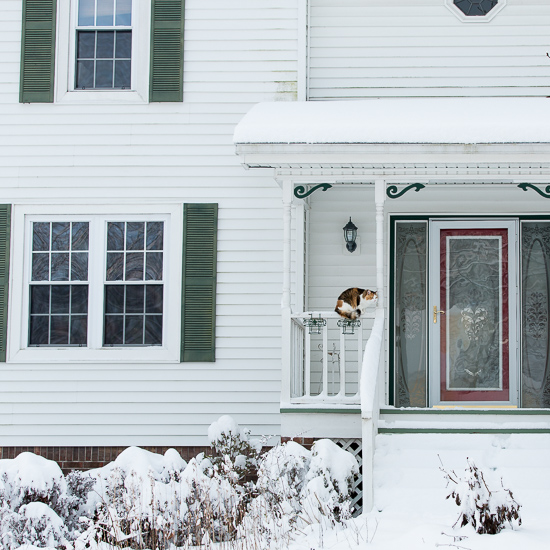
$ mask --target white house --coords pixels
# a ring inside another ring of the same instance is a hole
[[[236,1],[152,0],[6,0],[1,7],[1,68],[3,231],[3,361],[0,371],[0,440],[4,457],[32,447],[66,464],[99,462],[125,446],[174,447],[190,454],[206,444],[206,425],[228,413],[255,434],[304,438],[329,437],[363,452],[364,471],[370,473],[375,433],[550,431],[549,319],[550,275],[550,4],[536,0],[323,0]],[[338,296],[348,286],[377,290],[379,303],[352,327],[333,311]],[[358,228],[355,251],[348,252],[342,230],[350,220]],[[373,491],[369,474],[365,501],[369,507]]]

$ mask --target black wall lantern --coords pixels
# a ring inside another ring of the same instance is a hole
[[[344,233],[344,238],[346,243],[346,247],[349,252],[354,252],[357,247],[356,241],[357,235],[357,227],[351,222],[351,216],[349,222],[345,225],[343,229]]]

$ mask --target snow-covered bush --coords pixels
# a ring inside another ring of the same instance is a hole
[[[312,448],[310,466],[306,478],[306,485],[303,491],[303,502],[304,512],[317,522],[327,520],[332,523],[339,523],[350,518],[353,511],[350,507],[350,501],[354,478],[359,473],[358,462],[352,454],[342,449],[329,439],[323,439],[315,442]]]
[[[256,488],[258,495],[252,501],[242,524],[242,535],[250,537],[253,532],[256,548],[286,547],[291,539],[293,531],[314,524],[319,524],[321,531],[351,518],[350,495],[354,478],[358,473],[358,464],[353,455],[343,450],[331,441],[326,439],[317,441],[310,452],[293,441],[273,448],[260,459]]]
[[[478,534],[497,534],[509,524],[512,528],[517,525],[521,525],[520,509],[521,505],[515,500],[511,491],[504,488],[502,480],[500,480],[501,490],[490,490],[484,474],[472,461],[468,460],[468,467],[463,478],[458,477],[454,471],[448,472],[441,467],[447,481],[447,485],[452,484],[450,493],[446,498],[453,498],[460,509],[460,514],[455,525],[460,523],[460,527],[471,524]]]
[[[214,455],[211,459],[214,466],[218,468],[219,473],[231,482],[236,483],[242,482],[248,474],[255,477],[262,446],[260,440],[250,440],[248,431],[241,429],[231,416],[224,415],[209,426],[208,433],[210,444],[214,451]]]
[[[61,548],[80,535],[82,528],[79,517],[85,508],[88,494],[94,481],[80,472],[74,472],[65,478],[57,463],[31,453],[22,453],[14,459],[0,460],[0,533],[4,550],[10,550],[24,544],[34,544],[38,546],[48,546]]]
[[[254,441],[228,416],[221,418],[210,427],[209,436],[213,450],[213,456],[198,455],[187,463],[171,448],[163,456],[130,446],[116,460],[102,468],[84,473],[72,472],[65,477],[56,463],[30,453],[24,453],[12,460],[0,460],[0,550],[14,550],[22,545],[56,548],[60,550],[102,550],[107,547],[162,550],[196,547],[211,548],[213,543],[227,543],[230,548],[246,547],[256,549],[286,547],[291,542],[293,533],[309,525],[317,525],[322,530],[350,517],[349,498],[352,481],[358,470],[355,458],[328,440],[318,440],[310,451],[293,442],[277,446],[262,455],[262,441]]]

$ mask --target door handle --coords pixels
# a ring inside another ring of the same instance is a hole
[[[445,311],[437,309],[437,306],[433,306],[433,322],[434,324],[437,323],[437,314],[445,314]]]

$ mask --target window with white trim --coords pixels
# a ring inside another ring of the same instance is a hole
[[[46,362],[63,360],[76,361],[180,361],[181,296],[182,266],[182,205],[150,205],[147,215],[143,207],[126,206],[123,213],[111,206],[72,207],[72,214],[46,213],[49,207],[19,206],[14,210],[13,273],[10,285],[13,291],[10,309],[9,360]]]
[[[56,102],[90,102],[139,103],[148,101],[149,89],[150,18],[151,8],[150,2],[139,2],[135,0],[59,0],[56,67]]]

